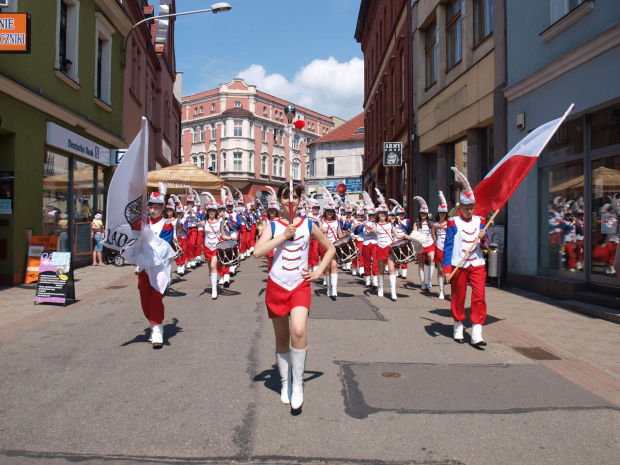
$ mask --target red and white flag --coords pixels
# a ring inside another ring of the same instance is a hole
[[[476,200],[474,214],[486,218],[492,212],[501,209],[536,162],[540,154],[554,134],[574,107],[573,103],[562,117],[542,125],[530,133],[518,143],[514,147],[486,176],[474,189],[474,196]]]

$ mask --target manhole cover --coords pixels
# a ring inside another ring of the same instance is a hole
[[[550,352],[540,347],[513,347],[514,350],[520,353],[530,359],[535,360],[561,360],[561,358]]]
[[[384,372],[380,375],[387,378],[400,378],[402,375],[400,373],[394,372]]]
[[[116,286],[109,286],[104,289],[121,289],[126,287],[129,285],[118,285]]]

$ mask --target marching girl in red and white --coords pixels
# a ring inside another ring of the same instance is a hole
[[[448,208],[447,203],[442,191],[439,191],[439,204],[436,216],[433,225],[433,238],[435,242],[435,260],[437,268],[437,274],[440,291],[439,295],[439,299],[444,299],[444,284],[445,280],[444,276],[443,265],[444,248],[448,219]]]
[[[150,270],[148,274],[144,268],[137,266],[134,273],[138,276],[138,284],[142,309],[145,316],[150,321],[151,333],[148,342],[152,343],[154,350],[163,347],[163,329],[164,311],[163,296],[165,288],[169,283],[169,272],[170,262],[166,261],[167,266],[160,266],[158,270]],[[174,232],[172,223],[162,217],[165,205],[165,199],[166,189],[160,181],[159,186],[159,192],[152,192],[148,200],[148,216],[147,221],[142,230],[142,235],[148,229],[164,241],[163,245],[167,244],[169,250],[154,250],[159,256],[174,255],[171,246]]]
[[[183,276],[185,273],[185,264],[186,260],[185,251],[187,248],[187,232],[185,228],[183,219],[184,215],[184,209],[180,200],[176,195],[172,194],[171,197],[174,201],[175,205],[175,215],[176,221],[174,225],[174,240],[178,241],[179,244],[183,253],[174,260],[177,266],[176,272],[179,276]]]
[[[281,392],[281,401],[286,404],[290,404],[292,409],[299,409],[303,403],[303,378],[308,347],[306,329],[311,300],[310,282],[320,277],[335,255],[335,248],[322,232],[306,219],[296,218],[290,225],[289,197],[289,184],[282,184],[278,190],[278,199],[281,203],[282,217],[263,232],[254,250],[254,258],[261,258],[274,249],[274,262],[269,275],[266,292],[266,306],[274,327],[276,346],[276,360],[282,383]],[[316,270],[312,272],[307,269],[308,251],[310,237],[314,237],[326,251]],[[294,212],[301,197],[301,186],[294,186],[292,203]]]
[[[429,210],[424,198],[417,196],[413,198],[420,204],[419,221],[414,223],[414,231],[417,231],[421,233],[426,237],[426,241],[423,243],[424,251],[420,254],[418,254],[418,269],[421,282],[421,290],[430,289],[432,288],[432,276],[435,268],[434,264],[435,246],[432,234],[432,222],[429,216]],[[425,275],[424,268],[426,260],[428,260],[428,281],[425,280]]]
[[[337,205],[330,192],[325,189],[325,196],[329,201],[323,206],[324,210],[321,230],[332,244],[342,237],[342,232],[340,228],[340,224],[336,217],[336,211]],[[338,268],[338,264],[335,258],[333,258],[326,270],[327,280],[327,296],[333,299],[337,298]],[[325,247],[321,249],[321,258],[325,253]]]
[[[379,204],[377,210],[376,235],[377,239],[376,252],[379,273],[378,278],[378,296],[383,297],[384,272],[387,259],[388,270],[391,292],[391,300],[397,301],[395,265],[393,259],[390,254],[391,252],[390,246],[394,241],[393,237],[401,239],[407,236],[398,232],[388,220],[388,209],[383,196],[380,191],[376,188]]]
[[[183,220],[187,233],[187,247],[185,251],[186,260],[185,267],[186,269],[190,269],[196,266],[196,254],[198,235],[198,230],[196,225],[200,220],[195,209],[195,196],[189,188],[186,200],[186,205]]]
[[[392,211],[395,215],[394,224],[395,228],[399,233],[404,235],[408,235],[410,231],[411,224],[409,219],[405,219],[405,210],[397,201],[393,199],[389,199],[391,203],[395,205]],[[407,275],[408,265],[409,264],[405,263],[396,267],[396,276],[399,276],[399,271],[401,277],[406,279]]]
[[[363,257],[363,238],[361,234],[362,232],[364,220],[364,213],[361,207],[358,206],[355,213],[355,217],[352,221],[351,232],[352,237],[354,238],[355,244],[359,252],[358,256],[353,259],[351,263],[353,276],[357,275],[362,276],[364,275]]]
[[[240,241],[240,232],[242,228],[242,221],[239,214],[235,210],[235,201],[232,193],[229,188],[225,186],[221,192],[224,197],[223,197],[226,207],[226,216],[229,221],[230,226],[234,231],[231,230],[229,235],[235,240]],[[230,266],[230,275],[234,277],[236,270],[236,266]]]
[[[460,194],[460,214],[448,219],[447,232],[444,247],[444,254],[443,267],[447,282],[451,284],[452,293],[451,298],[451,308],[454,325],[453,337],[456,342],[463,343],[464,339],[463,335],[465,315],[465,302],[468,282],[471,287],[471,317],[472,325],[471,344],[478,348],[487,344],[482,337],[482,326],[485,322],[487,310],[485,294],[486,269],[482,251],[488,242],[488,238],[483,230],[486,224],[486,219],[478,216],[474,216],[475,201],[474,194],[466,177],[453,167],[458,181],[462,183],[463,189]],[[455,267],[463,261],[451,280],[450,275]],[[476,244],[471,253],[467,253],[473,244]]]
[[[224,233],[233,240],[235,240],[233,229],[229,220],[224,201],[226,198],[225,192],[222,188],[221,192],[223,201],[217,204],[217,218],[222,221],[222,225],[224,230]],[[228,288],[230,284],[230,267],[222,267],[218,261],[217,266],[217,271],[219,278],[218,285],[222,285],[226,288]]]
[[[267,218],[263,222],[259,239],[265,231],[271,227],[271,223],[278,220],[280,209],[280,204],[278,200],[277,196],[274,190],[270,186],[266,186],[270,193],[267,197],[268,204],[267,207]],[[272,250],[266,255],[267,261],[267,272],[270,272],[273,261],[274,255],[274,251]]]
[[[204,227],[200,223],[204,221],[206,212],[202,210],[202,206],[201,199],[197,192],[193,190],[194,197],[196,201],[195,206],[197,215],[199,219],[199,224],[197,224],[197,235],[196,258],[196,265],[200,265],[204,247]]]
[[[308,198],[307,203],[311,210],[308,214],[308,219],[313,222],[315,227],[322,227],[322,216],[320,212],[320,206],[318,202],[314,197],[315,193],[312,193]],[[308,265],[311,271],[315,271],[318,265],[320,259],[319,256],[319,244],[314,238],[310,238],[310,245]]]
[[[361,235],[363,239],[363,253],[365,276],[365,283],[366,287],[370,287],[372,281],[372,285],[376,290],[378,287],[378,268],[376,251],[377,245],[377,230],[375,222],[376,212],[374,205],[368,193],[365,191],[362,193],[367,216],[363,224]]]
[[[341,230],[344,236],[351,234],[353,222],[352,221],[352,215],[353,209],[348,200],[344,206],[344,212],[342,217],[339,221]],[[342,270],[351,270],[352,265],[350,260],[349,262],[343,264]]]

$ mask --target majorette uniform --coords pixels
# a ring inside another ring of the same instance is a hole
[[[223,284],[226,288],[229,287],[231,270],[232,267],[225,267],[220,265],[218,260],[217,269],[218,274],[220,277],[219,284]],[[236,241],[238,237],[238,234],[234,224],[230,220],[230,216],[227,220],[222,220],[222,225],[226,236],[231,237],[231,240]]]
[[[222,240],[221,231],[223,222],[220,218],[214,222],[206,220],[204,229],[205,233],[205,239],[204,243],[205,253],[205,260],[209,267],[213,257],[216,257],[217,253],[216,251],[218,243]],[[216,299],[218,295],[217,284],[218,286],[218,273],[217,272],[210,272],[210,277],[212,289],[212,299]]]
[[[564,230],[564,246],[567,256],[567,266],[569,270],[573,272],[576,271],[576,245],[577,241],[576,234],[576,223],[573,218],[570,220],[564,220],[562,223]]]
[[[197,236],[196,259],[196,263],[200,263],[203,253],[204,245],[204,226],[197,226]],[[198,205],[197,211],[198,221],[200,222],[204,221],[206,217],[206,213],[200,210],[200,208]]]
[[[576,261],[577,259],[576,268],[580,271],[583,267],[583,260],[584,246],[583,248],[584,240],[584,223],[583,219],[578,217],[576,220],[576,256],[577,254]],[[582,211],[578,212],[582,214]]]
[[[377,241],[376,233],[372,232],[374,222],[366,221],[366,224],[362,227],[361,236],[363,240],[363,251],[364,267],[366,279],[366,285],[370,286],[372,277],[372,282],[373,286],[378,286],[378,266],[376,253]]]
[[[409,219],[401,219],[396,216],[394,223],[394,228],[399,234],[408,235],[410,231],[410,227],[411,223]],[[405,264],[395,266],[397,269],[401,269],[401,277],[406,278],[408,267],[408,263],[403,263]]]
[[[247,220],[245,214],[245,209],[242,207],[238,207],[235,213],[234,222],[238,222],[239,226],[238,228],[239,236],[239,249],[240,257],[242,260],[246,258],[245,254],[247,249],[247,242],[248,238],[247,233]]]
[[[250,253],[252,253],[254,249],[256,240],[257,228],[257,222],[260,221],[260,215],[258,211],[256,211],[250,215],[251,219],[250,244],[249,242],[250,248]]]
[[[362,276],[364,268],[363,265],[363,239],[361,235],[361,232],[363,228],[362,223],[356,219],[353,219],[351,226],[351,235],[359,252],[358,256],[354,258],[351,263],[352,269],[352,273],[354,276],[358,274],[358,258],[359,256],[359,275]]]
[[[183,218],[185,227],[187,232],[187,248],[185,251],[187,268],[193,268],[196,264],[196,253],[198,237],[197,223],[201,220],[195,211],[195,207],[191,206],[185,213]]]
[[[346,213],[350,211],[350,207],[347,207],[344,215],[340,218],[339,222],[342,234],[346,236],[346,235],[350,235],[352,231],[352,227],[353,223],[352,219],[346,217]],[[343,270],[351,270],[351,262],[347,262],[342,265]]]
[[[474,215],[467,221],[461,216],[449,217],[444,247],[444,257],[443,264],[444,274],[450,275],[454,267],[458,265],[465,256],[462,264],[451,279],[452,291],[451,304],[452,316],[454,320],[454,339],[458,342],[463,343],[463,322],[465,318],[465,301],[468,282],[471,286],[471,315],[472,327],[471,344],[477,347],[487,344],[482,339],[482,326],[485,322],[487,310],[485,295],[486,270],[482,252],[482,246],[489,242],[487,237],[479,241],[477,237],[486,224],[486,219],[478,216]],[[459,181],[463,184],[463,190],[460,194],[460,205],[470,205],[475,203],[474,195],[465,176],[453,167]],[[476,244],[471,253],[466,254],[474,242]]]
[[[394,241],[394,226],[391,222],[382,223],[376,222],[377,237],[376,254],[377,261],[382,260],[388,260],[391,251],[390,246]],[[391,293],[391,297],[394,302],[397,298],[396,291],[396,274],[389,274]],[[384,269],[381,269],[378,278],[378,296],[383,297]]]
[[[310,245],[308,265],[311,270],[315,270],[319,263],[319,243],[314,238],[310,238]],[[308,219],[313,222],[316,227],[321,227],[322,218],[320,212],[309,212],[308,215]]]
[[[339,239],[338,236],[339,221],[337,220],[328,221],[323,218],[322,223],[325,230],[325,234],[331,243],[335,243]],[[326,277],[327,291],[327,297],[337,297],[337,293],[338,273],[331,273],[331,264],[329,264],[326,271],[328,273]],[[326,251],[322,246],[319,246],[319,254],[322,259]],[[333,209],[333,203],[329,202],[325,207]]]
[[[424,249],[422,253],[418,254],[418,258],[420,266],[424,266],[427,257],[430,252],[435,252],[435,244],[432,235],[432,222],[429,220],[423,224],[416,222],[417,231],[425,236],[425,240],[422,245]],[[434,269],[434,264],[431,265],[429,258],[429,262],[428,283],[425,279],[425,275],[424,268],[418,270],[421,282],[421,289],[431,288],[432,276]]]

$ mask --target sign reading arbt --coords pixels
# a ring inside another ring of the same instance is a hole
[[[0,53],[30,53],[31,47],[31,18],[29,14],[25,13],[0,13]]]
[[[384,142],[383,161],[383,165],[388,167],[397,166],[402,166],[402,142]]]

